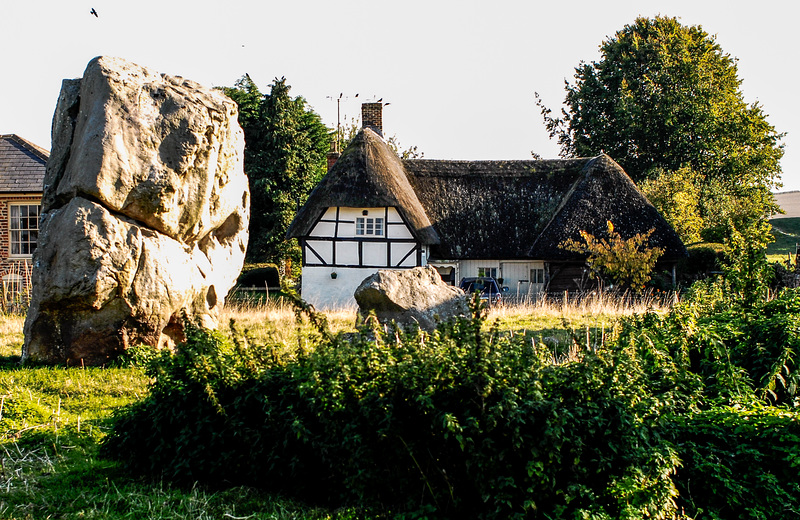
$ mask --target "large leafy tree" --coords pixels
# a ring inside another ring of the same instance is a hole
[[[245,170],[250,182],[252,201],[251,207],[250,240],[247,256],[249,261],[265,261],[279,263],[288,260],[299,260],[300,251],[296,243],[285,239],[285,234],[298,209],[305,201],[310,191],[326,172],[326,157],[331,141],[330,131],[302,97],[291,97],[285,78],[275,79],[269,94],[263,95],[249,76],[245,75],[232,87],[223,87],[223,91],[239,105],[239,121],[245,133]]]
[[[558,137],[563,156],[590,156],[603,152],[616,159],[636,182],[687,169],[695,172],[699,192],[698,211],[708,233],[732,224],[736,227],[767,216],[776,208],[770,190],[779,185],[779,159],[783,156],[782,137],[768,122],[766,115],[757,103],[748,105],[743,99],[735,59],[723,52],[714,39],[699,26],[683,26],[676,18],[639,18],[602,43],[600,61],[590,63],[582,62],[576,69],[574,84],[567,81],[565,106],[558,118],[538,100],[551,137]]]

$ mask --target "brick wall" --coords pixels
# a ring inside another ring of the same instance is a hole
[[[370,128],[377,132],[381,136],[383,136],[382,131],[382,111],[383,103],[362,103],[362,128]]]
[[[9,207],[10,203],[39,204],[42,198],[31,194],[0,194],[0,283],[3,277],[10,274],[18,275],[24,279],[29,278],[31,260],[29,256],[11,256],[10,251],[10,232]],[[0,284],[0,290],[4,289],[1,282]]]

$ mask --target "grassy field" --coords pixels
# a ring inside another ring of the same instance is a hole
[[[93,368],[21,367],[19,362],[22,340],[22,318],[18,316],[0,316],[0,515],[0,519],[92,518],[183,519],[241,518],[256,519],[341,519],[358,517],[354,511],[330,511],[292,502],[260,491],[241,488],[213,491],[198,488],[180,489],[158,482],[143,481],[122,473],[116,465],[98,457],[98,445],[107,432],[113,412],[142,398],[148,392],[148,382],[140,368]],[[553,348],[555,363],[569,359],[572,349],[591,347],[602,343],[619,317],[650,309],[662,309],[666,304],[654,297],[632,306],[614,298],[596,298],[577,302],[544,302],[522,306],[499,306],[490,310],[487,326],[496,326],[500,333],[526,335]],[[279,340],[290,350],[301,344],[313,333],[307,325],[296,325],[293,309],[277,304],[260,305],[240,304],[226,310],[222,323],[232,321],[256,340]],[[333,331],[355,330],[355,309],[331,312],[327,316]]]
[[[775,241],[767,246],[767,254],[770,260],[778,261],[782,261],[786,260],[788,255],[794,256],[797,250],[797,245],[800,244],[800,218],[781,218],[769,220],[772,227],[772,231]]]

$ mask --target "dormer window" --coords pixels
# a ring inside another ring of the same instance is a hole
[[[358,217],[356,220],[356,236],[384,236],[384,218]]]

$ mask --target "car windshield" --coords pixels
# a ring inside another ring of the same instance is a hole
[[[478,279],[476,280],[465,280],[461,283],[461,287],[467,294],[477,291],[484,293],[500,293],[496,283],[493,279]]]

